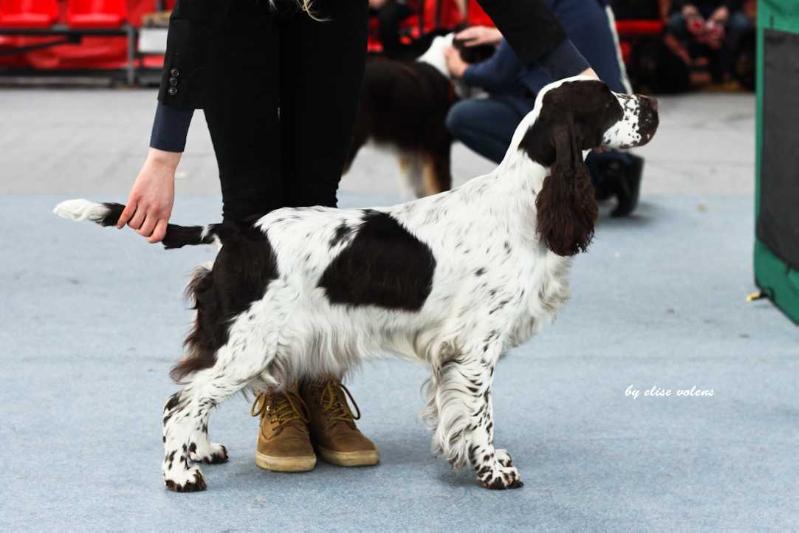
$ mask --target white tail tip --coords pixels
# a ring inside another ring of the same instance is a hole
[[[72,199],[60,203],[53,209],[53,213],[63,218],[77,221],[84,220],[99,221],[110,211],[107,207],[98,203],[83,199]]]

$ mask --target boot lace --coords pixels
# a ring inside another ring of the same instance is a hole
[[[285,425],[292,421],[299,420],[305,424],[309,423],[310,419],[308,413],[306,405],[302,399],[297,393],[290,391],[286,391],[279,393],[262,393],[257,396],[251,408],[251,415],[263,417],[268,416],[271,423],[275,425],[275,432],[281,431]]]
[[[326,382],[322,387],[321,396],[321,405],[323,410],[329,417],[329,422],[341,421],[352,425],[354,420],[360,420],[361,414],[358,406],[349,390],[340,382],[331,380]],[[350,408],[349,403],[351,403],[357,414],[354,414]]]

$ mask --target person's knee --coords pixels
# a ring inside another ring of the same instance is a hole
[[[452,106],[447,115],[445,123],[448,130],[456,139],[460,139],[463,133],[467,128],[470,122],[470,115],[468,102],[459,102]]]

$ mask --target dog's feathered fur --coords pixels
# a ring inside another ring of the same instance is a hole
[[[424,417],[434,431],[433,448],[457,466],[470,463],[483,486],[496,489],[521,487],[520,476],[506,451],[494,448],[491,397],[491,384],[495,365],[504,351],[527,340],[567,300],[569,256],[585,249],[592,235],[596,209],[580,151],[599,145],[626,147],[648,142],[657,127],[656,107],[646,98],[613,94],[600,82],[577,77],[553,84],[541,91],[533,111],[520,123],[506,156],[497,169],[452,191],[391,207],[363,210],[340,210],[317,207],[279,210],[262,217],[254,227],[214,225],[188,231],[172,226],[168,232],[171,247],[217,239],[223,244],[213,267],[199,270],[189,287],[197,308],[197,325],[187,341],[188,355],[174,370],[185,386],[166,403],[163,421],[164,458],[163,473],[167,487],[180,491],[202,490],[206,484],[196,463],[226,461],[227,450],[207,439],[209,409],[242,388],[280,387],[301,378],[329,374],[340,375],[369,357],[390,353],[425,362],[432,368]],[[111,223],[120,209],[82,200],[61,203],[55,211],[69,218]]]

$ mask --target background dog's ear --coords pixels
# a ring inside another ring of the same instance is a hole
[[[561,256],[570,256],[586,250],[592,239],[598,211],[594,190],[588,169],[584,162],[577,137],[577,133],[572,116],[553,125],[551,134],[555,153],[555,160],[551,167],[551,175],[544,180],[543,186],[536,199],[537,215],[537,228],[540,237],[550,250]]]

